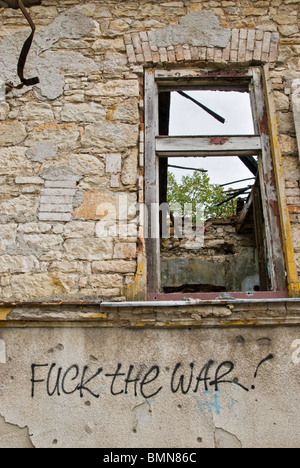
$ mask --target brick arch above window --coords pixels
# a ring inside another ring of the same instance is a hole
[[[164,64],[181,65],[190,63],[201,62],[228,64],[250,64],[273,63],[277,62],[279,37],[277,33],[266,32],[258,29],[232,29],[229,44],[225,47],[211,47],[197,46],[189,44],[171,44],[167,47],[161,47],[153,42],[151,32],[145,32],[129,34],[125,35],[125,41],[128,60],[132,65],[151,65]]]

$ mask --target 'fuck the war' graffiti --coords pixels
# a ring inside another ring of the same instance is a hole
[[[256,387],[256,382],[263,366],[274,359],[274,355],[270,354],[259,362],[253,369],[250,382],[241,382],[236,373],[236,364],[229,360],[218,362],[210,360],[203,365],[192,361],[189,365],[179,362],[172,368],[157,364],[150,366],[145,364],[137,365],[125,365],[119,362],[113,369],[107,369],[103,366],[97,368],[86,365],[73,364],[65,368],[56,363],[32,363],[31,368],[31,398],[38,398],[43,394],[49,397],[78,394],[82,398],[89,395],[96,399],[107,393],[115,397],[122,395],[130,395],[148,400],[156,397],[164,390],[177,394],[186,395],[191,394],[195,396],[204,392],[219,392],[220,388],[227,384],[235,385],[245,392],[253,391]]]

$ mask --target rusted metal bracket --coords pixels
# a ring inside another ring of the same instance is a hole
[[[18,75],[22,83],[15,88],[17,89],[21,89],[25,86],[32,86],[38,84],[40,81],[38,77],[27,79],[24,76],[24,70],[26,62],[32,43],[36,28],[33,21],[22,0],[18,0],[18,5],[30,26],[32,31],[30,35],[27,39],[24,44],[19,58],[17,70],[18,71]]]

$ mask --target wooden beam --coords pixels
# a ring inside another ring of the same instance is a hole
[[[269,95],[264,86],[261,68],[253,69],[253,92],[255,100],[255,109],[256,117],[255,122],[261,138],[262,153],[259,159],[259,166],[261,193],[268,253],[269,264],[272,287],[273,291],[281,291],[286,290],[287,285],[286,276],[286,268],[283,250],[284,246],[282,234],[280,227],[280,203],[278,203],[278,195],[274,175],[273,154],[271,146],[269,120]]]
[[[154,70],[146,70],[145,73],[145,201],[146,207],[144,228],[146,240],[147,272],[147,285],[148,293],[160,291],[160,241],[159,218],[159,159],[156,155],[155,142],[155,138],[159,132],[159,124],[158,91],[154,76]]]
[[[214,156],[218,157],[223,156],[253,156],[259,154],[261,150],[261,141],[259,136],[204,136],[200,137],[196,136],[179,137],[163,137],[161,136],[156,138],[156,152],[159,157],[205,157]]]
[[[263,67],[263,77],[264,83],[268,97],[267,101],[269,126],[270,130],[271,143],[273,158],[273,166],[277,189],[278,205],[278,210],[280,218],[281,228],[281,234],[283,241],[283,247],[285,258],[285,265],[287,276],[288,288],[290,297],[300,297],[300,284],[298,278],[294,247],[289,214],[287,204],[287,199],[284,174],[283,169],[282,155],[278,138],[278,125],[271,79],[268,66],[267,65]]]
[[[211,71],[203,70],[199,69],[187,69],[165,70],[156,70],[155,74],[155,78],[159,85],[159,91],[178,91],[178,89],[183,90],[206,90],[231,91],[248,92],[250,79],[253,76],[251,70],[215,70]]]

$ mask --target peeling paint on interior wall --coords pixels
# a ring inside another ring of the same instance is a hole
[[[0,340],[0,364],[6,364],[6,345],[4,341],[2,340]]]

